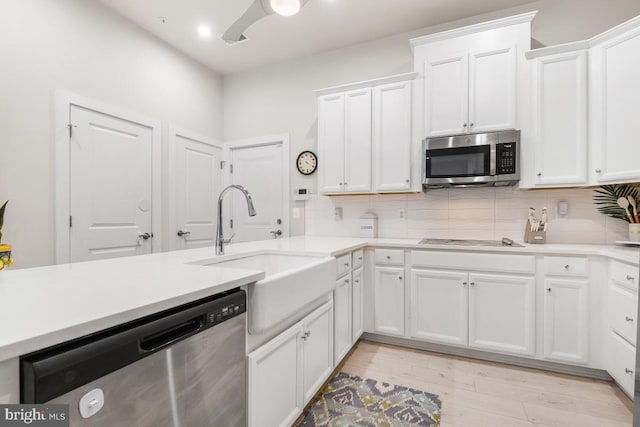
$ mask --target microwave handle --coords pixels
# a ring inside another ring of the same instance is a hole
[[[490,146],[490,168],[489,175],[491,176],[495,176],[496,174],[497,162],[497,148],[495,143],[491,143]]]

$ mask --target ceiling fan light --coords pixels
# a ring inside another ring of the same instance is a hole
[[[284,16],[290,16],[294,15],[298,13],[301,7],[300,0],[270,0],[270,4],[272,9],[278,14]]]

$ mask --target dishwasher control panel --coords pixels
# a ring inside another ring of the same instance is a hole
[[[229,301],[225,301],[225,304],[213,310],[208,312],[207,317],[207,322],[208,326],[216,325],[241,314],[246,312],[246,303],[244,299],[230,299]]]

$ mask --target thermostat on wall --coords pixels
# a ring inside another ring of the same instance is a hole
[[[293,200],[300,201],[308,200],[310,196],[310,189],[306,188],[298,188],[293,190]]]

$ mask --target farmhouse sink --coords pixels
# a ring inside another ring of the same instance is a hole
[[[248,328],[250,334],[259,334],[291,316],[308,304],[332,291],[335,286],[335,258],[284,254],[280,253],[262,253],[253,255],[216,258],[199,262],[197,264],[213,267],[264,271],[265,278],[248,287]]]

